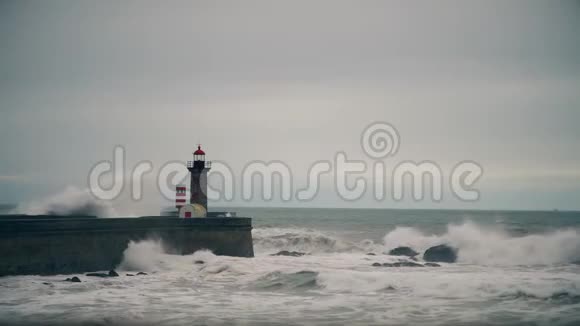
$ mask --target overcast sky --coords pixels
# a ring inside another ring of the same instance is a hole
[[[204,145],[210,159],[225,161],[237,172],[251,160],[285,161],[302,184],[311,162],[332,159],[337,151],[344,151],[350,159],[373,161],[360,150],[360,135],[364,127],[377,120],[392,123],[402,135],[399,153],[386,161],[389,166],[405,160],[438,162],[446,172],[458,161],[474,160],[484,167],[484,174],[477,186],[481,191],[481,201],[466,204],[446,195],[441,203],[404,201],[343,203],[333,195],[330,184],[323,186],[323,193],[310,206],[433,207],[437,208],[580,209],[580,1],[120,1],[5,1],[0,1],[0,202],[19,202],[59,191],[70,185],[86,188],[88,171],[96,162],[111,158],[115,143],[125,146],[130,167],[140,160],[151,160],[156,167],[169,160],[187,160],[198,141]],[[229,203],[262,206],[262,202],[244,203]]]

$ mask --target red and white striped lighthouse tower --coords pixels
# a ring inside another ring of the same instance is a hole
[[[186,186],[182,185],[177,185],[176,188],[176,192],[175,207],[176,207],[178,211],[186,204]]]

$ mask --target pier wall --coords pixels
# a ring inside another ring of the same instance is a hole
[[[124,252],[130,241],[151,240],[160,240],[168,253],[186,255],[202,249],[207,249],[218,255],[245,257],[253,257],[253,248],[250,218],[211,218],[185,219],[165,217],[115,218],[16,216],[12,218],[4,216],[0,220],[0,276],[9,275],[47,275],[80,273],[113,269],[122,261]]]

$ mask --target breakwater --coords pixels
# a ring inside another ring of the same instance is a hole
[[[133,218],[114,218],[39,216],[12,215],[0,217],[0,276],[9,275],[47,275],[80,273],[92,271],[107,270],[115,267],[123,260],[123,253],[131,241],[136,241],[153,239],[160,240],[168,253],[183,255],[192,253],[198,250],[207,249],[218,255],[245,257],[253,257],[252,226],[250,218],[209,218],[187,219],[156,216]]]

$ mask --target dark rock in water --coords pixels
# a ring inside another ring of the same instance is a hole
[[[284,250],[277,253],[270,255],[273,256],[284,256],[297,257],[304,256],[305,254],[305,253],[293,251],[288,251]]]
[[[88,273],[86,274],[85,275],[85,276],[92,277],[98,277],[105,278],[109,277],[109,274],[105,273]]]
[[[429,248],[424,254],[423,259],[428,262],[441,262],[452,263],[456,262],[457,258],[457,250],[447,245],[440,245]]]
[[[383,266],[379,263],[373,263],[372,266],[375,267],[380,267]]]
[[[110,270],[108,274],[109,277],[117,277],[120,275],[114,270]]]
[[[374,253],[368,253],[365,255],[370,256],[376,256],[376,254]]]
[[[125,275],[131,277],[132,276],[136,276],[133,274],[128,273]]]
[[[442,266],[436,263],[428,262],[424,264],[424,266],[429,267],[440,267]]]
[[[404,256],[413,257],[419,254],[419,253],[413,250],[412,248],[408,247],[398,247],[391,250],[390,250],[388,254],[394,256]]]
[[[142,275],[149,275],[147,273],[143,272],[139,272],[135,275],[141,276]]]
[[[64,281],[69,282],[80,283],[81,281],[78,277],[74,276],[76,277],[68,278]]]
[[[197,264],[205,264],[205,262],[201,260],[198,260],[193,263]]]
[[[41,284],[52,286],[53,284],[49,282],[44,282]],[[64,281],[70,280],[68,279]]]

